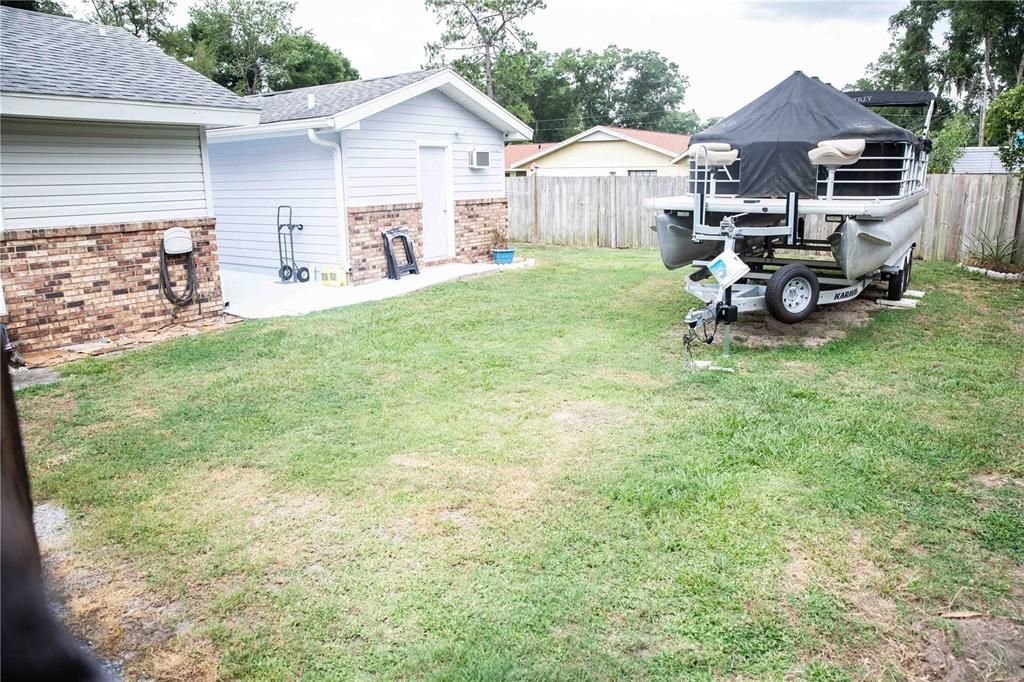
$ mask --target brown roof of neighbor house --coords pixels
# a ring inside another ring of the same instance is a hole
[[[542,157],[549,153],[578,141],[586,141],[587,137],[593,133],[603,131],[608,134],[659,150],[673,158],[684,152],[689,146],[690,135],[608,126],[596,126],[558,143],[550,143],[511,145],[506,145],[506,170],[534,156]]]
[[[664,132],[608,126],[603,126],[608,129],[616,131],[626,136],[631,137],[679,155],[689,147],[690,135]]]
[[[552,146],[557,143],[527,143],[523,144],[507,144],[505,147],[505,166],[506,170],[510,169],[513,164],[546,148]]]

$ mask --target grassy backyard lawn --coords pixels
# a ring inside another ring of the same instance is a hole
[[[65,381],[19,393],[36,499],[67,508],[71,537],[51,561],[69,589],[68,619],[132,676],[267,679],[427,678],[432,679],[901,679],[929,674],[939,657],[963,657],[978,630],[1019,637],[1024,597],[1024,286],[970,276],[948,264],[917,264],[913,286],[929,292],[917,310],[881,311],[868,324],[819,348],[739,349],[736,374],[685,372],[679,320],[693,302],[652,251],[533,249],[538,268],[438,286],[406,297],[289,319],[240,324],[228,330],[64,367]],[[952,611],[984,613],[969,619],[941,618]]]

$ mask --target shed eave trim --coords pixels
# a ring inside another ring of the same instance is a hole
[[[260,113],[254,109],[171,104],[118,99],[109,99],[24,93],[2,92],[0,98],[0,113],[7,116],[141,123],[176,124],[205,126],[210,125],[250,125],[258,122]]]

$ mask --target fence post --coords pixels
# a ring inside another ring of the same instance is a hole
[[[613,249],[618,247],[618,226],[619,222],[618,215],[618,188],[617,175],[613,175],[611,192],[612,198],[612,210],[611,214],[612,218],[611,233],[611,237],[610,242]]]
[[[538,182],[539,174],[534,170],[529,188],[529,194],[531,215],[530,238],[531,243],[537,243],[539,240],[539,199]]]

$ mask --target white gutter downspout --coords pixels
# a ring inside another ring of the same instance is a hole
[[[336,204],[339,215],[341,258],[342,265],[347,272],[351,270],[351,265],[349,259],[349,235],[347,217],[347,211],[345,199],[342,154],[340,142],[336,142],[318,137],[316,130],[308,127],[307,132],[308,139],[314,144],[332,149],[335,181]]]

